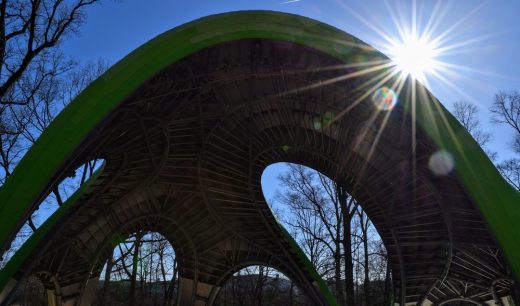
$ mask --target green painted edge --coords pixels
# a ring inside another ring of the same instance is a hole
[[[307,256],[300,247],[299,245],[281,223],[277,219],[277,222],[281,230],[288,240],[292,248],[297,254],[299,258],[300,258],[311,275],[311,276],[316,282],[321,292],[324,296],[328,304],[332,306],[334,305],[338,305],[335,297],[330,290],[326,283],[323,279],[319,274],[316,269]]]
[[[353,49],[374,55],[382,59],[387,58],[366,44],[346,33],[323,23],[300,16],[283,13],[262,11],[248,11],[227,13],[206,17],[175,28],[160,35],[138,48],[116,64],[95,81],[65,108],[27,153],[6,183],[0,190],[0,242],[4,244],[11,233],[15,232],[18,221],[42,191],[46,184],[93,128],[141,84],[165,67],[196,51],[222,42],[248,38],[271,39],[297,43],[326,53],[347,63]],[[436,143],[453,154],[457,163],[456,171],[473,197],[501,246],[516,276],[520,276],[520,242],[517,236],[520,231],[520,196],[501,176],[473,139],[430,93],[426,92],[430,103],[423,101],[417,105],[417,121]],[[430,108],[433,113],[426,113]]]
[[[38,245],[44,238],[63,218],[70,210],[74,204],[89,188],[103,170],[106,163],[103,163],[92,175],[87,182],[82,185],[57,209],[29,238],[7,263],[5,267],[1,270],[0,277],[0,292],[7,284],[10,278],[15,274],[36,248]]]
[[[449,152],[454,157],[456,174],[461,178],[470,195],[476,203],[486,222],[501,247],[514,275],[520,280],[520,193],[511,186],[501,175],[487,155],[467,131],[457,120],[429,91],[421,87],[416,91],[424,98],[423,103],[416,104],[416,120],[441,149]],[[409,102],[405,108],[408,112],[412,112],[412,107]],[[411,97],[411,88],[404,93]]]

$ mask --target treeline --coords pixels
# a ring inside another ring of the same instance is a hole
[[[294,164],[287,164],[287,171],[278,176],[280,188],[271,203],[272,208],[284,225],[288,228],[319,273],[328,283],[340,306],[347,305],[389,305],[392,297],[391,272],[387,263],[387,252],[379,235],[359,203],[347,192],[346,188],[322,174],[305,166]]]
[[[498,170],[511,186],[520,192],[520,92],[515,89],[510,91],[500,91],[494,96],[492,105],[489,109],[489,119],[494,125],[507,127],[512,136],[507,143],[511,150],[512,157],[501,159],[499,154],[491,144],[493,137],[492,133],[483,129],[479,117],[479,108],[470,102],[464,101],[454,103],[454,105],[452,113],[473,137],[495,164]],[[503,154],[508,154],[505,152],[499,152]]]
[[[137,232],[115,247],[101,274],[102,284],[98,290],[95,300],[95,305],[114,305],[122,302],[126,305],[154,305],[174,305],[178,278],[177,260],[172,244],[161,235],[156,233]]]
[[[61,46],[65,40],[78,33],[81,26],[86,21],[86,10],[101,0],[51,0],[47,1],[13,0],[0,1],[0,98],[0,189],[23,156],[62,109],[79,94],[82,90],[107,69],[108,64],[101,60],[95,63],[79,63],[65,54]],[[20,246],[41,224],[52,212],[56,210],[79,185],[86,180],[96,166],[92,163],[87,163],[75,176],[57,186],[51,193],[34,211],[30,216],[26,216],[26,222],[9,244],[0,250],[0,267],[1,269]]]

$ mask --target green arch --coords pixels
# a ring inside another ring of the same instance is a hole
[[[17,226],[27,210],[41,194],[48,183],[92,129],[140,85],[162,69],[193,52],[222,42],[248,38],[261,38],[293,42],[319,50],[348,63],[352,62],[351,51],[356,48],[375,58],[387,60],[385,56],[351,35],[325,24],[305,17],[283,13],[264,11],[247,11],[220,14],[202,18],[175,28],[160,35],[141,46],[121,60],[95,81],[67,106],[44,132],[24,157],[0,191],[0,244],[5,246],[12,234],[18,230]],[[456,160],[456,172],[475,201],[502,248],[515,275],[520,277],[520,224],[520,195],[501,176],[487,156],[465,130],[433,96],[418,84],[417,92],[423,92],[424,96],[417,104],[415,111],[418,123],[440,147],[451,152]],[[0,292],[23,260],[23,252],[32,252],[32,247],[25,247],[12,260],[13,269],[3,269],[0,273]],[[323,293],[330,299],[332,295],[311,266],[315,278],[321,285]],[[41,233],[30,239],[40,241],[46,235]],[[299,255],[305,257],[297,245],[292,244]],[[50,218],[49,222],[59,223],[59,218]],[[42,230],[51,226],[41,226]],[[400,96],[405,97],[406,92]]]

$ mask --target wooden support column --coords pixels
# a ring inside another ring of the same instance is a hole
[[[194,283],[192,279],[181,277],[179,280],[179,286],[178,305],[197,306],[210,306],[213,304],[216,294],[213,290],[215,286],[210,284],[199,282]],[[217,293],[220,288],[216,288]]]
[[[96,277],[89,279],[85,285],[85,286],[81,295],[81,299],[79,305],[80,306],[90,306],[94,301],[96,291],[98,286],[99,278],[100,277]]]
[[[53,306],[90,306],[92,303],[96,292],[98,281],[98,277],[89,279],[86,283],[81,282],[69,285],[64,287],[60,287],[59,290],[47,290],[48,301],[48,305]]]
[[[8,297],[13,289],[15,288],[18,281],[12,278],[10,278],[7,284],[0,293],[0,304],[2,304]]]

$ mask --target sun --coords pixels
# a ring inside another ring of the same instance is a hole
[[[437,59],[439,52],[438,48],[433,40],[428,40],[426,36],[419,36],[412,33],[408,33],[403,35],[398,39],[392,42],[388,52],[397,70],[401,72],[403,77],[410,76],[419,81],[425,83],[428,75],[434,74],[440,67],[440,63]]]

